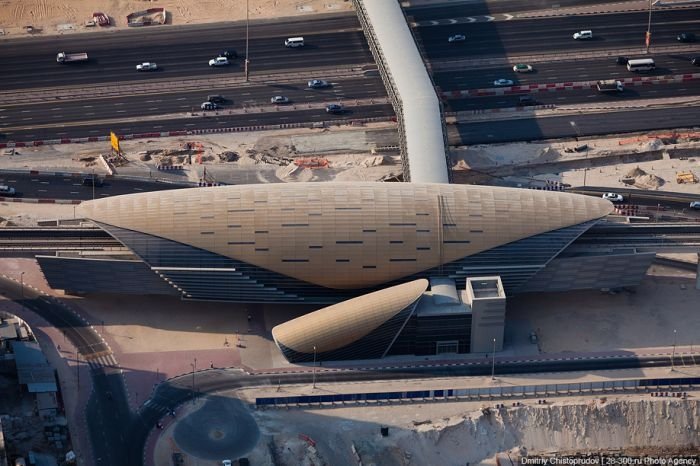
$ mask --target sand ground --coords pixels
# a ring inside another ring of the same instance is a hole
[[[31,36],[25,31],[26,26],[32,26],[35,32],[31,35],[39,36],[61,34],[70,34],[100,30],[107,32],[127,28],[126,16],[131,13],[153,8],[165,8],[168,14],[167,25],[154,27],[167,27],[171,25],[194,24],[244,20],[246,16],[246,0],[71,0],[0,0],[0,38],[6,39]],[[249,4],[249,16],[251,20],[347,11],[351,10],[351,2],[340,0],[247,0]],[[104,28],[85,27],[85,22],[92,19],[92,13],[99,11],[111,17],[112,26]]]

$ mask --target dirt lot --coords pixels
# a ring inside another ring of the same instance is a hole
[[[165,8],[168,14],[166,24],[179,25],[243,20],[246,16],[246,2],[225,0],[38,0],[0,0],[0,33],[0,38],[26,37],[30,35],[26,30],[26,26],[32,26],[34,35],[70,34],[100,30],[111,31],[127,28],[125,17],[131,13],[153,8]],[[248,0],[250,20],[335,12],[351,11],[351,3],[343,0]],[[92,19],[92,13],[100,11],[110,17],[112,25],[105,28],[85,27],[85,22]]]

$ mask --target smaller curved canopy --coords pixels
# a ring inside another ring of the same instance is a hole
[[[332,351],[349,345],[367,335],[417,300],[427,290],[429,283],[425,278],[413,281],[357,297],[313,312],[276,326],[272,330],[273,337],[276,342],[296,352],[310,354],[314,352],[314,345],[318,353]]]

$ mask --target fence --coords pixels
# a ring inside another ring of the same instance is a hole
[[[685,387],[689,388],[700,384],[700,376],[689,378],[676,378],[642,379],[595,382],[489,387],[388,392],[274,397],[256,398],[255,406],[260,408],[271,407],[283,407],[307,405],[340,404],[367,404],[385,402],[392,403],[409,402],[464,401],[499,398],[536,397],[622,392],[653,391]]]

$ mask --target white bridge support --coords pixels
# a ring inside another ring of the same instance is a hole
[[[398,0],[353,0],[358,16],[398,120],[400,145],[405,181],[429,183],[449,183],[451,176],[447,151],[446,131],[441,104]]]

